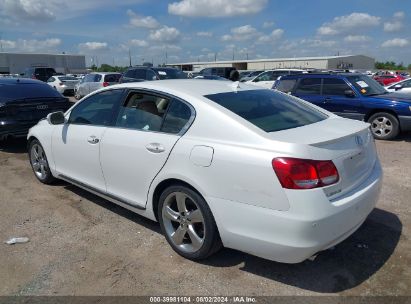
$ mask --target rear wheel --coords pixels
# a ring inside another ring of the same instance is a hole
[[[189,188],[184,186],[176,185],[168,188],[161,194],[158,209],[159,221],[163,232],[170,246],[180,255],[186,258],[194,260],[198,260],[206,258],[216,252],[221,248],[221,242],[215,222],[212,213],[204,199],[196,192]]]
[[[384,112],[380,112],[372,115],[368,120],[371,125],[371,130],[373,134],[376,139],[387,140],[395,138],[399,133],[400,129],[399,126],[399,122],[397,118],[393,115],[389,113]]]
[[[45,184],[51,184],[56,180],[53,176],[50,170],[46,155],[42,146],[38,140],[32,140],[29,146],[29,156],[31,165],[34,173],[37,179],[41,182]]]

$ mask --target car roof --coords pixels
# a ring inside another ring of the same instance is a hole
[[[308,78],[314,77],[333,78],[343,78],[349,76],[365,76],[365,75],[358,73],[304,73],[306,74],[301,73],[303,74],[286,75],[282,76],[281,79],[294,78],[303,78],[301,77]]]
[[[203,97],[204,95],[208,95],[229,92],[234,92],[242,90],[260,90],[264,88],[239,82],[233,82],[217,80],[189,79],[167,79],[169,80],[153,81],[141,82],[127,83],[111,86],[108,88],[114,88],[147,89],[156,90],[178,96],[182,96]]]
[[[0,85],[8,85],[27,84],[45,84],[41,81],[32,79],[22,78],[0,78]]]
[[[120,74],[122,73],[114,72],[93,72],[89,74],[98,74],[102,75],[113,74]],[[61,75],[59,76],[63,76],[65,75]]]

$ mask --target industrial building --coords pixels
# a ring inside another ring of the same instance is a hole
[[[57,72],[64,73],[86,73],[86,61],[84,55],[51,54],[16,53],[10,53],[0,52],[0,74],[18,74],[23,73],[26,68],[31,67],[53,67]]]
[[[175,67],[185,71],[192,71],[197,72],[204,68],[211,67],[234,67],[239,70],[262,70],[286,68],[320,69],[343,69],[366,70],[371,70],[375,68],[375,59],[364,55],[347,55],[343,56],[306,57],[283,58],[248,60],[215,61],[209,62],[193,62],[168,64],[168,66]]]

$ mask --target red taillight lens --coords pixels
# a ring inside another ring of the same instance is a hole
[[[272,162],[273,168],[283,188],[292,189],[311,189],[330,185],[336,183],[339,179],[339,175],[337,169],[332,161],[323,161],[289,158],[275,158]]]
[[[108,82],[103,82],[103,87],[106,87],[110,85]]]

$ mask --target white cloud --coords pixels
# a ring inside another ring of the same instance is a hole
[[[267,5],[267,0],[182,0],[179,2],[174,2],[168,5],[168,12],[171,14],[189,17],[223,17],[254,14],[259,12]]]
[[[270,27],[274,26],[274,22],[264,22],[262,26],[264,29],[270,28]]]
[[[405,16],[405,13],[401,11],[400,12],[396,12],[393,16],[393,20],[392,21],[388,21],[384,23],[384,31],[387,32],[395,32],[401,30],[403,27],[403,20]]]
[[[381,44],[383,45],[380,46],[385,47],[404,47],[409,45],[410,43],[407,39],[399,38],[393,38],[395,39],[388,40]]]
[[[231,29],[231,34],[227,34],[222,36],[221,39],[223,41],[245,41],[258,38],[261,34],[255,28],[250,25],[243,25],[245,26],[236,27]]]
[[[160,29],[151,32],[149,36],[149,39],[154,41],[163,42],[175,42],[179,40],[181,35],[179,31],[180,30],[175,29],[177,28],[165,26]]]
[[[11,50],[31,53],[32,52],[55,52],[57,48],[61,45],[61,39],[57,38],[50,38],[45,40],[29,39],[30,40],[23,39],[19,39],[15,41],[11,40],[0,40],[0,41],[4,50]]]
[[[380,17],[370,15],[366,13],[351,13],[353,14],[343,16],[335,17],[332,22],[325,23],[316,30],[319,35],[335,35],[349,32],[354,30],[355,32],[362,31],[369,28],[377,26],[380,24]]]
[[[129,41],[129,45],[139,47],[147,47],[148,45],[147,41],[143,40],[133,39]]]
[[[150,16],[140,16],[135,13],[131,10],[129,10],[131,9],[127,10],[127,14],[129,17],[129,25],[132,27],[137,27],[153,29],[160,27],[159,23],[154,17]]]
[[[0,42],[2,49],[12,49],[16,48],[17,44],[15,41],[7,40],[0,40]]]
[[[213,35],[213,33],[211,32],[204,31],[200,32],[197,32],[196,35],[200,37],[212,37]]]
[[[300,44],[313,48],[329,48],[334,46],[338,43],[336,41],[330,40],[312,39],[302,39],[300,42]]]
[[[353,43],[367,42],[372,40],[371,39],[369,36],[361,35],[349,35],[344,38],[345,43],[346,42]]]
[[[279,39],[283,36],[284,32],[284,30],[282,29],[275,29],[268,35],[263,35],[258,38],[257,43],[267,43],[275,41]]]
[[[107,50],[108,48],[108,43],[106,42],[86,42],[84,43],[80,43],[78,46],[79,50],[85,52],[93,52]]]
[[[1,15],[7,16],[17,20],[27,21],[42,22],[53,21],[56,17],[54,10],[55,11],[57,7],[56,1],[52,0],[51,1],[41,0],[34,1],[28,0],[0,0],[0,9]]]

